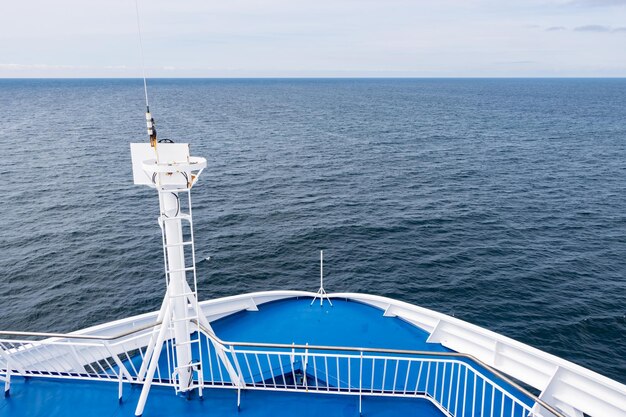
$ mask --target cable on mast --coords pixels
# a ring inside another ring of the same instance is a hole
[[[136,18],[137,23],[138,37],[140,49],[142,73],[143,77],[144,92],[146,105],[146,124],[151,146],[156,149],[156,146],[158,142],[157,137],[157,132],[154,119],[151,115],[149,107],[149,103],[147,85],[145,66],[145,62],[141,29],[139,8],[138,4],[138,0],[135,0]]]

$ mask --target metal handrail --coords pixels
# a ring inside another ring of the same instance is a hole
[[[335,351],[339,350],[344,351],[359,352],[399,354],[410,355],[422,355],[448,357],[459,357],[471,360],[483,367],[493,374],[529,397],[544,408],[557,417],[568,417],[499,371],[488,364],[470,354],[455,352],[439,352],[399,349],[381,348],[354,347],[336,346],[312,345],[266,343],[238,342],[223,341],[210,330],[201,324],[197,323],[199,327],[207,337],[217,343],[230,346],[290,349],[318,350]]]
[[[44,337],[61,338],[76,339],[99,340],[114,340],[158,326],[163,323],[160,321],[158,322],[142,326],[110,336],[86,335],[71,333],[59,333],[37,332],[9,331],[0,331],[0,335],[19,336],[31,336]],[[32,341],[35,342],[42,342],[40,341]]]
[[[470,354],[455,352],[444,352],[401,349],[336,346],[269,343],[239,342],[225,341],[221,339],[212,331],[197,321],[193,320],[206,337],[222,346],[264,348],[316,350],[331,351],[343,351],[363,353],[381,353],[407,355],[413,355],[447,357],[464,358],[473,361],[530,398],[557,417],[568,417],[562,413],[490,365]],[[57,333],[35,332],[5,331],[0,331],[0,335],[27,336],[52,337],[75,339],[104,340],[114,340],[161,325],[163,322],[158,322],[110,336],[84,335]]]

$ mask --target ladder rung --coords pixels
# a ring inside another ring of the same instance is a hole
[[[167,244],[165,244],[166,249],[167,248],[172,247],[176,247],[192,245],[194,243],[191,241],[186,241],[186,242]]]
[[[198,343],[200,341],[196,339],[195,340],[191,340],[183,342],[175,343],[174,342],[173,347],[188,345],[190,345],[194,343]]]
[[[179,219],[191,221],[191,216],[188,214],[181,214],[183,213],[176,215],[178,216],[169,217],[162,215],[161,214],[160,218],[162,221],[181,220]]]
[[[194,267],[186,267],[188,268],[184,268],[169,270],[167,272],[168,274],[180,272],[187,272],[192,271],[196,268]]]
[[[174,368],[175,371],[186,368],[190,368],[194,366],[199,366],[202,364],[199,362],[193,362],[186,365],[184,365],[178,366]]]
[[[187,317],[170,320],[173,322],[176,322],[189,321],[193,319],[196,320],[198,319],[197,316],[191,316]]]
[[[173,295],[169,295],[170,298],[186,297],[191,295],[195,295],[195,293],[193,292],[186,292],[188,293],[184,293]]]
[[[167,189],[161,190],[159,191],[165,193],[182,192],[188,192],[192,189],[190,188],[174,188],[172,189]]]

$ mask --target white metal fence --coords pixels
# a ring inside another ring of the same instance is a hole
[[[309,392],[359,396],[359,408],[362,396],[382,396],[430,399],[445,415],[458,417],[473,416],[506,417],[541,416],[533,411],[534,399],[518,391],[511,385],[463,358],[430,355],[426,353],[406,355],[387,355],[374,352],[345,352],[337,348],[329,348],[324,350],[285,346],[281,348],[261,349],[252,347],[242,348],[232,345],[224,349],[240,377],[240,381],[225,381],[226,374],[205,370],[205,386],[223,386],[229,383],[239,389],[248,389]],[[215,368],[215,354],[209,352],[209,363]]]
[[[5,389],[9,388],[11,374],[17,374],[27,377],[45,377],[106,380],[120,381],[124,380],[130,382],[135,381],[144,349],[143,345],[146,334],[139,334],[117,341],[95,338],[65,338],[55,337],[37,341],[25,339],[0,339],[0,373],[8,380]]]
[[[359,405],[363,396],[379,396],[421,398],[432,402],[447,416],[461,417],[472,416],[506,417],[541,416],[532,410],[536,401],[549,407],[505,377],[463,355],[439,352],[393,351],[395,350],[223,342],[210,333],[201,333],[206,342],[196,344],[202,346],[203,352],[191,352],[195,356],[202,357],[202,365],[195,373],[196,384],[200,379],[203,386],[237,389],[239,393],[246,389],[308,392],[359,396]],[[24,339],[0,339],[0,373],[9,389],[11,375],[118,381],[121,398],[123,382],[140,383],[143,376],[139,374],[147,342],[154,329],[145,328],[123,336],[110,338],[86,337],[54,337],[36,341]],[[153,383],[159,385],[174,385],[172,378],[176,365],[170,342],[164,347],[167,352],[159,362]],[[233,379],[219,356],[226,359],[237,372]],[[542,416],[560,415],[557,411]],[[225,355],[217,355],[219,349]]]
[[[407,357],[319,352],[291,352],[244,350],[235,350],[231,357],[235,359],[236,368],[241,376],[244,388],[331,393],[338,394],[414,397],[432,400],[441,410],[452,416],[523,416],[532,415],[532,404],[527,404],[490,379],[474,367],[460,360],[422,357]]]

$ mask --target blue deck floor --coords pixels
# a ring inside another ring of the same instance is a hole
[[[250,342],[391,348],[427,351],[450,351],[439,344],[426,342],[428,333],[397,318],[384,317],[381,310],[356,302],[333,300],[333,308],[326,301],[321,308],[318,302],[311,306],[311,298],[280,300],[259,306],[259,311],[243,311],[213,322],[213,329],[221,339],[234,342]],[[242,393],[242,412],[237,412],[236,391],[228,389],[207,389],[203,402],[196,399],[188,400],[176,396],[172,388],[156,387],[152,390],[144,413],[145,417],[183,414],[194,415],[207,414],[223,416],[236,415],[263,416],[300,415],[358,415],[358,397],[330,394],[292,393],[247,390]],[[59,380],[32,378],[25,382],[19,378],[14,378],[10,398],[0,401],[0,416],[49,416],[80,415],[129,416],[133,414],[140,389],[125,384],[125,401],[120,405],[117,401],[117,383]],[[440,411],[427,400],[374,397],[364,397],[364,414],[370,416],[404,415],[425,416],[440,416]],[[204,366],[205,381],[219,379],[230,382],[224,367],[222,376],[218,377],[219,362],[215,354],[208,354],[204,343],[203,361],[211,366]],[[278,365],[268,360],[245,375],[246,380],[263,380],[261,376]],[[411,388],[419,381],[417,370],[400,367],[395,371],[400,381],[407,381]],[[350,380],[330,367],[322,382],[337,388],[339,381],[333,375]],[[390,371],[387,380],[378,382],[378,386],[388,389],[394,378]],[[160,357],[160,369],[167,369],[167,354]],[[301,363],[292,364],[287,360],[280,368],[302,367]],[[455,378],[452,370],[448,369],[445,377],[441,373],[441,379]],[[353,363],[352,374],[360,368]],[[491,404],[489,391],[486,404]],[[215,375],[208,377],[210,368]],[[138,355],[132,362],[141,360]],[[511,387],[505,387],[511,393]]]
[[[307,417],[334,416],[359,417],[358,397],[334,395],[251,391],[242,392],[241,408],[238,412],[236,404],[236,391],[224,389],[206,389],[202,402],[197,398],[188,399],[176,396],[171,388],[161,387],[153,387],[144,413],[146,417],[197,416],[244,417],[269,417],[292,416]],[[32,378],[26,382],[21,378],[14,378],[10,397],[0,400],[0,416],[12,417],[103,416],[110,417],[133,416],[140,389],[125,386],[123,403],[119,404],[117,400],[117,384],[97,381],[76,381]],[[426,400],[371,397],[363,397],[363,415],[369,417],[405,416],[426,417],[439,417],[443,415],[436,407]]]
[[[384,317],[382,310],[357,302],[333,299],[333,307],[326,300],[321,307],[318,301],[310,306],[311,298],[283,300],[261,305],[258,312],[244,311],[219,320],[212,325],[217,335],[224,340],[254,342],[310,344],[324,345],[389,348],[436,351],[449,351],[439,344],[427,343],[428,333],[398,318]]]

